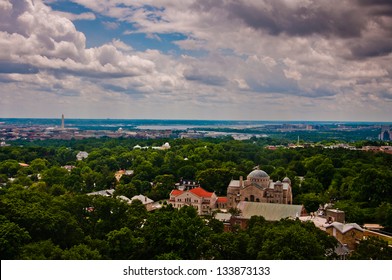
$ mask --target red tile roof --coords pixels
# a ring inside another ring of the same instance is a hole
[[[173,189],[175,190],[172,190],[170,195],[178,196],[179,195],[183,193],[183,191],[177,189]]]
[[[220,203],[227,203],[227,197],[218,197],[217,202]]]
[[[196,188],[191,189],[188,191],[194,194],[199,197],[208,198],[210,198],[213,194],[213,192],[209,192],[200,187],[196,187]],[[177,196],[187,191],[183,191],[175,189],[173,190],[172,190],[170,195]]]
[[[209,192],[205,190],[201,187],[196,187],[198,188],[194,188],[190,190],[189,191],[196,195],[200,197],[204,197],[208,198],[212,196],[214,194],[211,192]]]

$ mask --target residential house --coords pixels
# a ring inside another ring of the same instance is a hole
[[[134,196],[131,198],[131,202],[135,200],[140,200],[145,207],[146,207],[147,211],[150,211],[154,209],[153,206],[154,201],[146,196],[145,196],[141,194],[139,195]]]
[[[127,176],[130,176],[134,174],[134,171],[132,170],[120,170],[116,172],[115,175],[116,180],[118,183],[123,175]]]
[[[80,161],[87,158],[89,154],[85,151],[79,151],[77,155],[76,156],[77,160]]]

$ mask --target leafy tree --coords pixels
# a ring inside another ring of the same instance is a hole
[[[69,174],[67,170],[63,168],[55,166],[52,167],[48,169],[43,172],[42,177],[43,180],[49,187],[55,184],[59,184],[64,185],[65,181],[66,183],[66,178]]]
[[[129,229],[130,228],[125,227],[118,230],[111,231],[107,235],[107,239],[109,246],[109,254],[110,258],[118,260],[135,259],[140,259],[143,254],[143,250],[144,240],[142,237],[135,237],[134,232]]]
[[[260,250],[257,255],[257,259],[271,259],[298,260],[303,259],[307,260],[316,259],[327,259],[325,254],[327,249],[333,249],[324,247],[318,240],[316,235],[302,224],[300,221],[294,221],[284,220],[281,221],[273,227],[266,230],[264,234],[264,239]]]
[[[208,225],[211,229],[213,232],[218,233],[222,233],[224,229],[224,225],[223,222],[220,221],[216,219],[213,218],[208,221]]]
[[[43,241],[33,242],[28,244],[23,247],[21,251],[22,251],[20,255],[20,259],[25,260],[58,260],[62,259],[62,255],[63,251],[59,246],[54,244],[51,240],[41,240]]]
[[[226,195],[227,187],[232,177],[238,177],[239,174],[238,171],[220,168],[210,168],[205,170],[204,170],[197,173],[196,180],[198,180],[203,188],[210,191],[215,191],[219,195]]]
[[[366,239],[361,241],[349,259],[356,260],[392,260],[392,248],[388,246],[388,242],[384,240],[374,237],[369,237]]]
[[[49,164],[48,160],[40,158],[36,158],[30,163],[30,167],[31,169],[34,173],[38,173],[42,172],[48,168]]]
[[[319,181],[322,183],[323,187],[324,190],[328,188],[329,184],[330,185],[335,172],[335,168],[331,163],[327,163],[330,161],[324,161],[324,162],[315,168],[315,174]]]
[[[321,194],[323,191],[323,185],[315,178],[309,177],[302,181],[301,180],[299,191],[300,189],[300,193],[304,194],[311,193]]]
[[[3,216],[0,216],[0,259],[17,259],[19,256],[20,250],[23,245],[29,242],[31,238],[28,232],[15,223],[11,222]]]
[[[186,165],[179,168],[177,173],[179,177],[186,179],[194,179],[196,176],[197,168],[191,165]]]
[[[0,174],[4,174],[9,178],[14,177],[17,173],[21,167],[20,166],[18,162],[18,161],[10,159],[2,162],[0,162]]]
[[[302,194],[296,197],[296,199],[295,203],[302,204],[303,204],[305,208],[308,213],[316,211],[319,207],[320,204],[324,204],[325,202],[320,196],[314,193],[305,193],[307,194]]]
[[[99,252],[98,250],[94,249],[95,250],[92,249],[88,246],[84,244],[80,244],[74,246],[69,249],[63,251],[62,254],[61,259],[66,260],[98,260],[102,259],[102,257]]]
[[[147,219],[142,229],[142,235],[144,236],[146,243],[146,258],[151,258],[151,256],[160,256],[160,255],[172,252],[182,259],[200,259],[204,250],[209,231],[202,219],[197,214],[196,210],[192,207],[184,207],[179,210],[173,209],[170,205],[152,213]]]
[[[137,190],[133,183],[130,183],[126,184],[120,184],[116,186],[114,195],[118,196],[122,195],[128,197],[128,198],[132,198],[133,196],[137,195]]]
[[[365,214],[363,210],[364,208],[363,203],[359,203],[354,201],[348,200],[340,200],[342,201],[337,201],[335,204],[335,208],[337,208],[345,212],[345,220],[348,222],[354,222],[359,224],[363,224],[365,221]]]
[[[387,230],[391,230],[392,228],[392,204],[390,203],[384,202],[380,204],[380,205],[376,210],[376,217],[379,223],[380,222]]]

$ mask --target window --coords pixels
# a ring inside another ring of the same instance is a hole
[[[251,195],[250,197],[250,201],[253,202],[255,201],[255,199],[254,195]]]

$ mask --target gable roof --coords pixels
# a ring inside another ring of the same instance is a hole
[[[136,195],[131,198],[131,201],[136,200],[136,199],[141,201],[144,205],[145,204],[153,203],[154,201],[146,196],[145,196],[141,194],[140,195]]]
[[[170,194],[170,195],[177,196],[178,196],[184,193],[189,192],[199,197],[207,198],[211,198],[214,193],[213,192],[209,192],[204,189],[201,187],[197,187],[192,189],[184,191],[183,191],[176,189],[172,190]]]
[[[170,195],[178,196],[184,193],[189,192],[199,197],[210,198],[215,193],[207,191],[201,187],[197,187],[189,190],[184,191],[178,190],[176,189],[171,191]]]
[[[191,189],[188,191],[200,197],[209,198],[213,195],[213,192],[209,192],[205,190],[201,187],[199,187]]]
[[[325,228],[333,227],[340,231],[340,232],[344,234],[345,233],[353,229],[356,229],[360,231],[364,231],[363,230],[358,224],[354,223],[345,224],[338,222],[334,222],[330,224],[324,227],[327,227]]]
[[[184,191],[176,189],[175,189],[171,191],[170,195],[177,196],[183,193]]]
[[[227,197],[218,197],[217,200],[218,203],[227,203],[228,200]]]
[[[283,218],[295,218],[300,216],[304,206],[300,205],[283,204],[267,203],[253,202],[241,201],[237,206],[238,209],[241,210],[241,216],[249,220],[253,216],[263,216],[267,220],[272,221],[279,220]]]

